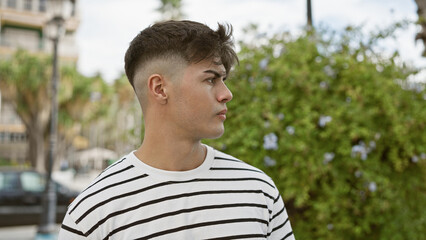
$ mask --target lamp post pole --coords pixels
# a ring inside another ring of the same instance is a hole
[[[56,206],[57,202],[56,187],[52,179],[52,171],[54,160],[56,155],[57,139],[58,105],[58,100],[57,100],[59,80],[58,53],[58,48],[61,29],[63,27],[64,21],[63,16],[55,16],[50,22],[56,26],[56,35],[51,38],[53,45],[52,74],[51,91],[51,103],[52,107],[51,111],[50,134],[50,143],[47,166],[46,185],[43,200],[41,222],[38,228],[36,240],[45,240],[56,239]]]
[[[312,30],[313,26],[312,17],[312,7],[311,0],[307,0],[307,25],[309,30]]]

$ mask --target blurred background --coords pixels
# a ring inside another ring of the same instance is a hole
[[[140,145],[144,133],[143,117],[133,91],[124,73],[124,55],[129,43],[138,32],[157,21],[172,19],[188,19],[202,22],[215,29],[217,22],[232,24],[240,63],[226,82],[235,96],[228,106],[227,130],[222,138],[204,142],[260,168],[273,178],[285,201],[296,239],[423,239],[426,234],[426,69],[426,0],[346,0],[264,0],[202,1],[188,0],[90,0],[0,0],[0,239],[32,239],[44,226],[40,215],[49,204],[42,205],[48,189],[56,193],[54,214],[57,222],[61,222],[66,207],[81,190],[106,167]]]

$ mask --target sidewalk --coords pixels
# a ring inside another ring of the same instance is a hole
[[[56,171],[52,173],[52,178],[56,181],[71,189],[79,192],[83,190],[99,175],[101,171],[92,171],[84,175],[79,176],[75,177],[73,172],[69,171]]]
[[[37,232],[37,226],[35,225],[30,225],[28,226],[10,227],[6,227],[0,228],[0,240],[34,240]],[[60,225],[57,225],[57,232],[59,232]]]

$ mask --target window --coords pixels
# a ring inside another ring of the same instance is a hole
[[[42,12],[46,12],[46,0],[40,0],[39,5],[39,11]]]
[[[25,142],[26,140],[26,134],[24,133],[20,133],[14,132],[16,133],[10,133],[10,142],[17,142],[17,143],[21,142]]]
[[[4,132],[3,135],[3,137],[2,137],[5,143],[6,142],[10,142],[12,140],[10,139],[11,137],[9,132]]]
[[[27,140],[27,134],[25,133],[21,133],[20,138],[20,140],[18,141],[22,142],[26,142]]]
[[[3,33],[2,39],[6,46],[14,47],[19,48],[23,48],[32,51],[37,51],[39,48],[39,43],[40,39],[38,30],[23,29],[11,27],[2,27]],[[22,122],[19,117],[15,114],[10,114],[9,119],[6,121],[13,124]]]
[[[17,176],[17,174],[12,172],[13,173],[9,173],[8,172],[4,173],[0,173],[0,190],[5,191],[9,191],[19,189],[19,182]]]
[[[22,189],[25,191],[36,192],[40,192],[44,191],[45,185],[45,178],[43,178],[40,174],[33,172],[23,172],[21,175],[21,181]]]
[[[16,142],[16,134],[14,133],[10,133],[10,142]]]
[[[30,11],[32,10],[32,0],[25,0],[24,3],[24,9]]]
[[[16,0],[7,0],[7,7],[12,8],[16,8],[17,4]]]

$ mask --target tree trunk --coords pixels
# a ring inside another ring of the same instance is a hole
[[[45,163],[46,156],[45,151],[44,130],[45,129],[41,129],[34,126],[27,126],[28,138],[28,146],[29,144],[28,153],[28,159],[30,162],[32,167],[36,170],[40,172],[46,172]]]
[[[45,134],[49,121],[50,105],[46,104],[45,103],[44,108],[36,110],[33,114],[27,114],[17,111],[25,125],[27,129],[28,139],[28,159],[34,169],[42,173],[46,172],[46,147]]]

